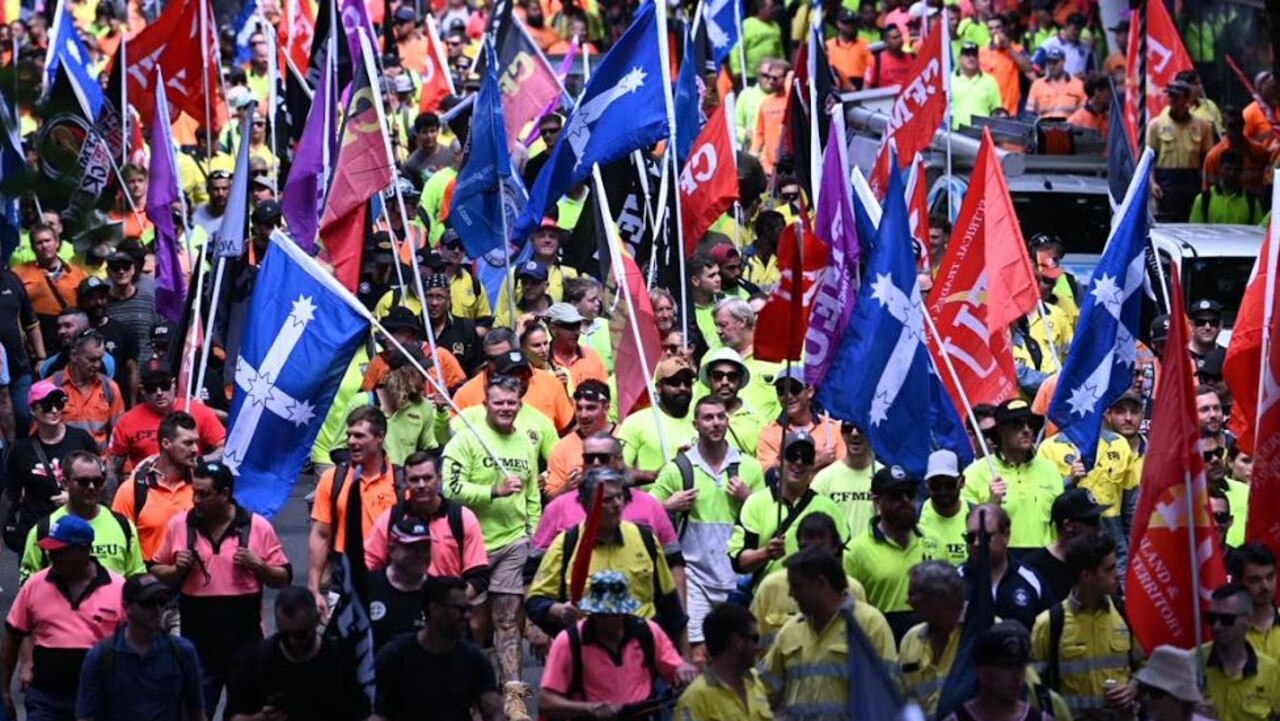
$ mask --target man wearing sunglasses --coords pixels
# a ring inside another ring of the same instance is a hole
[[[967,512],[965,539],[968,555],[965,565],[961,566],[961,572],[970,588],[985,583],[993,596],[993,611],[996,617],[1017,621],[1027,628],[1031,628],[1037,615],[1053,601],[1044,583],[1032,569],[1018,562],[1009,552],[1010,519],[1000,506],[993,504],[980,504]],[[988,545],[990,577],[984,580],[976,577],[972,568],[979,552],[984,519]]]
[[[1201,649],[1207,659],[1205,670],[1205,699],[1214,709],[1219,719],[1274,718],[1280,711],[1280,663],[1257,648],[1247,638],[1250,615],[1255,607],[1249,593],[1243,586],[1233,582],[1219,587],[1212,592],[1206,617],[1214,638]]]
[[[816,445],[815,471],[821,471],[844,457],[846,448],[841,431],[841,422],[817,411],[813,405],[814,388],[805,382],[803,364],[795,364],[779,371],[774,378],[773,387],[777,400],[787,415],[786,422],[787,428],[808,433]],[[780,418],[768,424],[760,432],[757,444],[757,458],[766,472],[779,466],[783,424]]]
[[[587,320],[574,305],[564,302],[556,302],[548,310],[547,316],[551,339],[550,356],[553,366],[567,369],[572,380],[571,387],[576,387],[589,380],[607,382],[608,375],[601,357],[594,349],[581,343],[582,329]]]
[[[841,510],[842,516],[851,534],[855,536],[865,531],[876,513],[871,497],[870,488],[873,474],[883,466],[876,462],[869,438],[852,422],[840,421],[840,435],[843,457],[816,473],[813,484],[814,490],[832,499]]]
[[[895,641],[899,641],[915,621],[907,600],[909,585],[909,570],[922,561],[934,557],[938,552],[937,540],[924,535],[917,525],[918,518],[917,499],[923,484],[922,479],[912,476],[898,465],[882,467],[873,477],[870,490],[878,515],[872,519],[869,528],[852,537],[844,558],[844,567],[848,575],[859,581],[866,590],[869,602],[884,614],[894,632]]]
[[[1012,521],[1010,545],[1014,548],[1028,550],[1045,546],[1053,540],[1050,516],[1053,501],[1062,493],[1064,477],[1051,462],[1036,455],[1035,441],[1044,418],[1033,413],[1025,401],[1015,398],[1003,402],[996,409],[996,425],[993,431],[996,450],[989,457],[980,456],[964,470],[965,486],[961,498],[970,504],[999,503],[1009,515]]]
[[[1082,536],[1095,535],[1100,532],[1102,518],[1109,507],[1098,502],[1094,494],[1082,487],[1068,488],[1052,503],[1051,520],[1056,532],[1056,539],[1045,547],[1027,553],[1021,561],[1033,570],[1044,583],[1049,594],[1055,599],[1065,599],[1076,581],[1066,561],[1066,550],[1071,541]]]
[[[968,557],[968,548],[965,542],[966,524],[965,504],[961,501],[960,492],[964,485],[964,476],[959,472],[958,458],[954,451],[942,449],[932,452],[928,458],[925,476],[928,498],[922,505],[918,525],[928,535],[936,539],[939,545],[939,557],[957,566],[962,565]],[[860,529],[850,529],[855,532]]]
[[[657,408],[637,409],[620,424],[617,435],[623,445],[623,459],[636,485],[643,486],[653,483],[662,467],[682,448],[693,445],[698,436],[691,422],[690,411],[696,372],[683,357],[669,357],[659,362],[655,368],[654,381],[658,398]]]
[[[161,320],[156,310],[154,292],[155,282],[153,278],[140,279],[146,251],[134,241],[125,240],[107,259],[108,277],[111,283],[107,305],[108,314],[130,330],[138,341],[139,362],[147,362],[152,356],[151,331]]]
[[[226,430],[215,413],[203,403],[193,398],[190,402],[176,398],[176,384],[172,375],[162,369],[144,372],[139,389],[141,402],[123,414],[113,430],[106,454],[115,478],[122,477],[126,466],[135,467],[148,457],[159,453],[158,429],[165,416],[174,411],[185,411],[196,420],[200,454],[207,460],[212,461],[220,459],[226,436]]]
[[[1225,349],[1219,346],[1217,341],[1223,327],[1223,308],[1221,304],[1211,299],[1201,299],[1193,303],[1190,310],[1190,318],[1192,326],[1192,333],[1188,343],[1188,350],[1197,371],[1201,370],[1211,359],[1215,366],[1221,368],[1225,355]]]
[[[75,450],[65,455],[61,461],[66,484],[67,503],[39,520],[27,536],[19,568],[19,582],[23,583],[34,574],[50,565],[49,554],[39,547],[39,542],[49,534],[49,530],[60,519],[68,515],[74,515],[87,521],[94,530],[93,556],[107,569],[127,578],[146,572],[136,527],[127,517],[101,504],[108,480],[105,465],[99,457],[89,451]]]
[[[760,409],[742,396],[742,392],[751,384],[753,374],[738,352],[728,347],[720,347],[704,356],[699,376],[700,385],[695,391],[695,396],[716,398],[724,405],[728,418],[727,440],[739,452],[755,457],[760,432],[769,409]],[[772,404],[777,407],[776,396]]]
[[[1229,559],[1236,550],[1228,543],[1228,537],[1234,524],[1234,517],[1231,510],[1230,500],[1225,490],[1219,486],[1210,488],[1209,493],[1209,511],[1223,549],[1223,557]]]
[[[599,446],[591,459],[585,459],[587,440],[598,434],[612,435],[617,429],[617,425],[608,420],[611,395],[610,387],[601,380],[589,379],[576,386],[573,394],[575,413],[574,430],[557,441],[548,461],[544,493],[551,499],[575,488],[585,472],[598,464],[613,467],[620,472],[626,469],[622,459],[621,443],[599,444],[609,449],[602,454]],[[617,456],[611,454],[615,447],[617,451]]]

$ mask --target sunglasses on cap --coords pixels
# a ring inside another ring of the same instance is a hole
[[[596,402],[606,402],[607,400],[603,393],[594,389],[589,388],[585,389],[580,389],[573,394],[576,400],[584,400]]]
[[[210,180],[219,180],[230,179],[232,176],[231,172],[224,170],[214,170],[208,174],[207,179]]]

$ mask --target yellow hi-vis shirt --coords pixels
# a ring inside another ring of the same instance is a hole
[[[961,492],[962,500],[974,504],[992,502],[990,487],[993,469],[1008,485],[1001,505],[1011,518],[1010,546],[1016,548],[1038,548],[1047,545],[1056,537],[1050,519],[1052,503],[1064,490],[1063,477],[1049,460],[1034,456],[1025,464],[1015,465],[1002,458],[999,454],[991,454],[990,459],[979,457],[964,470],[965,485]]]
[[[676,586],[659,542],[655,541],[655,555],[651,558],[637,524],[627,521],[622,521],[617,542],[596,544],[591,553],[588,577],[600,571],[610,570],[619,572],[627,578],[629,591],[640,604],[634,615],[648,619],[656,618],[656,598],[676,593]],[[562,531],[554,539],[542,559],[528,594],[530,598],[537,596],[553,599],[558,602],[566,602],[569,579],[565,577],[564,568],[572,569],[582,540],[579,531],[579,545],[572,548],[568,564],[564,559],[566,532]]]
[[[743,679],[745,690],[745,704],[735,691],[724,684],[707,668],[680,696],[674,714],[675,721],[772,721],[773,713],[769,704],[767,687],[754,669]]]
[[[950,634],[942,655],[935,659],[931,642],[927,634],[929,624],[921,623],[912,627],[904,636],[899,647],[899,682],[905,699],[917,701],[927,718],[931,718],[935,715],[943,686],[956,658],[963,625],[957,625]]]
[[[1264,633],[1251,626],[1247,632],[1246,639],[1257,651],[1280,661],[1280,610],[1272,609],[1274,616],[1271,627]]]
[[[1109,599],[1103,609],[1088,611],[1081,609],[1074,590],[1061,605],[1064,611],[1064,623],[1059,645],[1058,665],[1060,676],[1059,690],[1072,714],[1102,706],[1104,702],[1105,683],[1109,678],[1123,685],[1130,681],[1134,644],[1129,627],[1120,612]],[[1041,670],[1048,667],[1050,643],[1050,609],[1037,616],[1031,636],[1033,657]]]
[[[1078,486],[1091,492],[1098,503],[1109,507],[1102,515],[1109,518],[1118,517],[1122,511],[1124,491],[1136,489],[1138,480],[1130,472],[1134,459],[1132,450],[1125,439],[1112,431],[1103,429],[1100,434],[1094,465],[1083,479],[1078,482]],[[1080,453],[1075,444],[1061,434],[1055,434],[1043,442],[1036,455],[1051,462],[1064,479],[1071,473],[1071,465],[1080,458]]]
[[[1210,642],[1203,646],[1205,662],[1205,697],[1216,713],[1216,718],[1222,721],[1251,721],[1275,718],[1280,712],[1280,664],[1270,656],[1256,651],[1254,647],[1246,642],[1248,659],[1240,676],[1234,677],[1226,673],[1214,649],[1214,644]]]
[[[791,618],[799,613],[799,606],[791,595],[786,572],[779,571],[767,575],[757,588],[752,598],[750,609],[756,620],[760,636],[759,655],[763,656],[773,644],[778,632]],[[852,577],[846,576],[849,595],[861,604],[866,604],[866,593],[861,583]],[[891,632],[886,622],[884,628],[891,638]]]

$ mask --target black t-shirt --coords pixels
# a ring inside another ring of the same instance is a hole
[[[354,721],[365,718],[369,711],[368,702],[357,681],[355,670],[350,658],[325,641],[314,658],[301,662],[289,661],[280,650],[277,637],[273,636],[260,642],[237,669],[229,685],[225,718],[238,714],[252,714],[269,704],[284,711],[289,719],[323,719],[335,721]]]
[[[25,344],[25,329],[37,325],[38,321],[22,281],[7,268],[0,268],[0,342],[6,354],[11,378],[15,380],[29,372],[29,359]]]
[[[475,322],[469,319],[452,317],[446,327],[436,337],[438,346],[449,350],[456,358],[468,376],[474,375],[486,360],[480,348],[480,336],[477,336]]]
[[[9,486],[6,490],[12,500],[22,497],[23,515],[31,514],[37,519],[52,512],[56,507],[50,498],[60,493],[62,489],[57,480],[62,472],[61,459],[70,452],[79,450],[97,454],[99,449],[92,437],[82,429],[67,427],[61,441],[52,445],[44,444],[35,435],[15,442],[9,452],[7,465]],[[47,467],[41,462],[35,443],[40,445],[51,468]]]
[[[1066,562],[1055,557],[1045,548],[1040,548],[1026,554],[1022,559],[1023,565],[1031,567],[1045,584],[1048,590],[1047,594],[1052,602],[1059,602],[1066,599],[1075,582],[1072,574]]]
[[[394,587],[387,578],[387,569],[383,568],[369,574],[368,582],[369,604],[369,616],[372,624],[375,653],[397,636],[406,633],[415,632],[425,627],[425,617],[423,611],[425,588],[410,592],[402,591]]]
[[[377,689],[374,712],[392,721],[403,721],[430,718],[434,721],[471,721],[471,708],[477,705],[481,694],[497,691],[496,677],[492,666],[478,647],[468,641],[462,641],[447,653],[431,653],[422,648],[415,635],[405,635],[392,641],[378,653],[376,660]]]

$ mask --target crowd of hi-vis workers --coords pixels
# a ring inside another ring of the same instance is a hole
[[[68,176],[99,129],[39,110],[51,95],[85,103],[81,74],[117,103],[113,62],[148,70],[170,53],[136,56],[130,43],[192,0],[7,0],[0,4],[1,177],[0,420],[4,583],[11,597],[0,642],[0,721],[412,721],[768,721],[1069,721],[1264,721],[1280,719],[1280,633],[1275,548],[1248,531],[1254,443],[1227,428],[1240,388],[1224,368],[1244,289],[1189,298],[1116,342],[1117,356],[1131,355],[1123,391],[1105,403],[1092,451],[1048,418],[1074,348],[1098,337],[1081,320],[1134,288],[1069,273],[1062,239],[1039,233],[1025,246],[1036,308],[1005,329],[1011,386],[1001,398],[969,397],[955,414],[960,445],[936,444],[918,464],[899,462],[867,419],[833,416],[802,360],[777,363],[755,357],[770,298],[795,272],[784,235],[810,220],[811,179],[796,160],[794,94],[823,74],[836,95],[909,84],[928,31],[946,29],[952,59],[950,129],[985,118],[1106,137],[1124,98],[1131,25],[1164,17],[1184,43],[1188,66],[1150,95],[1160,100],[1133,142],[1155,153],[1145,183],[1156,222],[1265,226],[1280,146],[1280,94],[1267,43],[1242,56],[1237,80],[1221,47],[1252,29],[1244,3],[1161,3],[1121,13],[1106,0],[719,0],[666,2],[671,26],[710,48],[733,42],[695,83],[704,120],[730,96],[739,190],[733,208],[714,211],[673,275],[652,271],[628,300],[595,256],[596,237],[629,228],[598,217],[605,183],[574,183],[499,260],[475,253],[452,208],[481,111],[492,4],[487,0],[343,0],[340,16],[323,0],[214,0],[196,13],[213,25],[216,103],[211,114],[173,104],[171,197],[156,206],[152,97],[131,91],[122,112],[127,150],[115,166],[105,211],[87,207],[83,192],[11,186],[10,143],[34,177]],[[376,323],[350,359],[329,361],[333,399],[296,425],[313,442],[287,503],[310,519],[304,536],[249,508],[234,414],[243,395],[281,418],[292,399],[228,341],[264,292],[253,273],[307,231],[341,279],[337,222],[314,211],[306,231],[295,224],[284,185],[301,167],[302,113],[282,78],[341,108],[329,131],[334,157],[363,132],[384,138],[392,180],[361,200],[353,298]],[[649,0],[519,0],[510,12],[525,65],[588,78]],[[1143,647],[1125,579],[1140,527],[1203,515],[1219,571],[1166,567],[1158,580],[1173,601],[1199,593],[1194,620],[1162,607],[1196,642]],[[1187,507],[1138,514],[1161,378],[1184,363],[1170,339],[1185,347],[1203,490]],[[521,127],[509,161],[528,189],[562,166],[553,154],[589,136],[573,113],[578,83]],[[363,47],[381,74],[349,97],[293,66],[319,46],[362,64],[348,9],[378,29]],[[953,215],[936,213],[910,264],[917,310],[951,244]],[[886,271],[857,304],[890,306],[899,277]],[[245,251],[226,268],[212,250],[237,228]],[[906,433],[942,436],[933,405]],[[851,272],[878,263],[866,235]],[[672,148],[662,143],[636,151],[651,165]],[[624,382],[647,353],[641,393]],[[168,312],[176,287],[196,301]],[[807,41],[816,16],[822,45]]]

